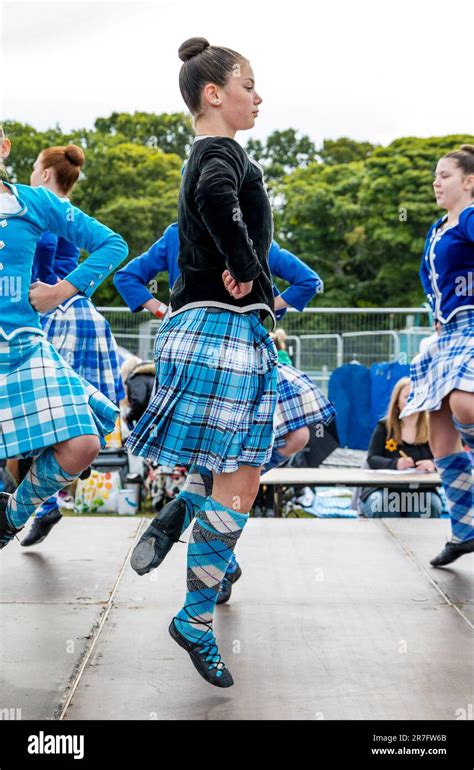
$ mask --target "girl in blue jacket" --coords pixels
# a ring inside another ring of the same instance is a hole
[[[116,405],[125,395],[120,372],[117,346],[108,322],[97,310],[91,298],[77,294],[41,317],[41,323],[49,341],[74,370]],[[43,150],[35,161],[30,181],[32,187],[42,186],[52,191],[62,200],[68,200],[77,181],[85,158],[83,150],[75,145],[63,147],[53,147]],[[75,244],[50,232],[42,234],[36,249],[33,267],[33,279],[52,285],[65,278],[79,263],[80,250]],[[37,509],[32,525],[27,535],[20,543],[24,546],[32,546],[42,541],[61,518],[56,495]]]
[[[128,255],[127,245],[120,236],[45,188],[14,185],[4,180],[0,185],[0,458],[34,457],[33,464],[13,495],[0,493],[0,548],[4,547],[14,538],[37,507],[80,475],[91,463],[105,442],[105,436],[113,430],[118,409],[108,398],[78,375],[47,340],[40,321],[40,313],[46,313],[79,293],[90,297],[100,284]],[[31,283],[32,268],[36,246],[45,231],[50,231],[90,252],[90,256],[54,286],[39,282]],[[1,160],[9,155],[11,144],[1,135]]]
[[[443,549],[430,563],[434,566],[443,566],[474,550],[474,492],[469,454],[463,450],[461,441],[474,450],[474,203],[474,145],[464,145],[458,150],[447,154],[438,161],[433,185],[437,204],[448,212],[431,226],[426,239],[420,271],[421,280],[434,314],[438,336],[413,360],[410,371],[411,387],[408,401],[400,417],[425,410],[429,410],[429,429],[431,450],[445,490],[452,526],[452,536]]]
[[[278,400],[273,422],[275,437],[273,453],[263,470],[268,470],[279,465],[307,445],[309,438],[309,426],[321,423],[325,425],[333,419],[336,410],[306,374],[289,364],[278,361],[277,368]],[[207,469],[201,466],[191,466],[182,491],[162,509],[144,533],[132,554],[131,565],[142,576],[160,564],[163,558],[164,533],[168,538],[166,554],[189,525],[212,486],[212,479]],[[160,313],[165,309],[150,291],[150,285],[159,272],[168,272],[170,287],[178,277],[179,232],[177,223],[173,223],[166,228],[162,237],[143,254],[132,260],[114,275],[114,284],[133,313],[143,308]],[[268,258],[271,274],[288,282],[289,286],[281,295],[274,285],[275,315],[279,320],[291,306],[302,312],[315,294],[322,291],[323,285],[319,275],[293,254],[273,240],[269,252]],[[217,604],[229,600],[233,585],[243,573],[233,553],[221,584]],[[223,272],[223,281],[228,275],[228,271]]]

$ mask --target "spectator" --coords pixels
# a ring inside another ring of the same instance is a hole
[[[283,328],[278,328],[273,332],[269,333],[275,344],[278,354],[278,362],[292,366],[293,363],[286,349],[286,334]]]
[[[428,443],[428,421],[426,412],[420,412],[401,419],[399,416],[406,403],[410,389],[410,381],[407,376],[397,382],[393,390],[386,417],[379,420],[373,432],[368,452],[367,463],[370,469],[401,470],[414,469],[434,473],[435,467],[432,454]],[[442,503],[435,486],[413,491],[408,485],[394,489],[374,489],[369,487],[363,488],[360,497],[362,512],[364,516],[372,518],[381,517],[439,517],[442,509]]]

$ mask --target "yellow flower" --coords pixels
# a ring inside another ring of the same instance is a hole
[[[386,449],[391,452],[396,451],[398,446],[396,441],[392,438],[390,438],[390,439],[386,441],[385,446]]]

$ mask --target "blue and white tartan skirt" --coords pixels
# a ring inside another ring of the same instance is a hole
[[[474,310],[459,311],[449,322],[441,325],[440,333],[425,350],[414,358],[410,367],[410,376],[411,386],[407,403],[400,416],[404,417],[415,412],[439,410],[445,397],[455,389],[473,393],[474,389]]]
[[[271,456],[274,438],[273,420],[277,399],[277,352],[272,339],[261,322],[257,310],[246,313],[198,307],[165,318],[157,335],[154,351],[157,380],[157,387],[147,409],[126,441],[126,446],[134,453],[166,466],[199,464],[218,474],[232,472],[242,465],[262,466]]]
[[[121,376],[117,345],[108,322],[98,311],[90,299],[82,297],[57,308],[41,317],[41,324],[49,340],[55,348],[76,372],[113,402],[117,403],[126,396]]]
[[[80,435],[93,434],[100,438],[101,445],[105,447],[105,436],[113,431],[119,410],[110,400],[75,372],[42,334],[19,334],[10,341],[0,340],[0,459],[38,455],[44,448]]]
[[[335,416],[335,409],[333,405],[307,375],[301,371],[287,364],[278,363],[278,401],[274,417],[275,448],[285,445],[285,436],[290,432],[306,426],[321,423],[326,426]]]

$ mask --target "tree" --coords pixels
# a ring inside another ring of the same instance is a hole
[[[165,228],[177,218],[177,205],[181,174],[181,159],[176,155],[127,142],[103,147],[102,153],[97,153],[92,165],[87,164],[87,173],[78,188],[74,200],[78,206],[123,235],[128,244],[130,259],[147,250],[162,234]],[[122,305],[122,301],[109,279],[100,287],[94,296],[97,304]],[[167,299],[166,293],[160,299]]]
[[[269,135],[265,143],[258,140],[248,140],[245,150],[265,168],[265,177],[270,187],[285,176],[298,168],[303,168],[314,162],[317,157],[315,145],[306,135],[299,137],[294,129],[288,129],[284,131],[276,131]]]
[[[353,162],[358,160],[364,161],[370,156],[376,146],[368,142],[358,142],[346,137],[342,137],[335,140],[325,139],[321,148],[318,152],[319,157],[324,164],[329,165],[334,165]]]
[[[335,140],[325,139],[319,151],[309,138],[291,128],[271,133],[266,141],[250,140],[246,150],[264,165],[273,203],[276,239],[320,273],[325,285],[324,293],[314,298],[312,305],[341,306],[416,305],[425,300],[417,277],[425,235],[430,225],[440,214],[432,193],[433,171],[438,158],[465,143],[474,144],[474,137],[461,135],[427,138],[403,137],[384,147],[343,137]],[[190,120],[182,113],[157,115],[138,112],[133,114],[117,113],[97,120],[93,129],[79,129],[64,134],[58,125],[41,132],[27,124],[7,120],[3,127],[13,146],[8,168],[13,182],[28,183],[34,161],[44,147],[74,142],[84,148],[87,159],[72,198],[82,209],[122,234],[129,245],[130,259],[145,251],[176,218],[182,163],[193,139]],[[93,296],[98,304],[123,304],[109,279]],[[167,302],[167,287],[164,282],[159,297]]]
[[[119,113],[115,112],[107,118],[98,118],[95,123],[95,130],[102,135],[116,136],[134,143],[145,145],[154,149],[159,149],[165,153],[177,154],[181,159],[187,158],[193,139],[192,120],[183,113],[159,114],[141,112],[129,113]]]
[[[281,205],[276,218],[277,239],[291,251],[296,254],[320,274],[325,284],[324,293],[317,296],[317,304],[329,306],[336,301],[340,303],[341,290],[348,296],[354,291],[359,280],[366,281],[371,278],[370,264],[363,260],[366,246],[364,229],[361,223],[357,197],[364,171],[363,163],[356,162],[339,166],[327,166],[315,163],[288,176],[276,189],[281,198]]]
[[[273,190],[280,202],[276,216],[277,232],[281,242],[320,273],[325,283],[325,292],[314,300],[314,304],[355,306],[418,305],[424,298],[418,274],[425,235],[430,225],[439,215],[431,189],[433,169],[439,157],[463,143],[474,143],[474,137],[456,135],[424,139],[410,137],[394,141],[387,147],[375,147],[365,160],[334,164],[313,164],[289,174]]]
[[[402,305],[417,304],[423,297],[418,274],[425,236],[430,224],[442,214],[436,205],[432,190],[433,172],[438,158],[467,141],[473,142],[472,137],[454,135],[424,139],[410,137],[396,140],[387,147],[376,148],[365,164],[365,175],[360,191],[359,200],[367,238],[370,245],[370,257],[378,272],[372,286],[375,303]]]
[[[130,259],[143,252],[160,237],[167,225],[177,219],[177,203],[181,177],[182,156],[154,146],[154,142],[147,144],[143,141],[147,128],[161,131],[162,144],[165,144],[165,128],[168,144],[182,151],[188,136],[184,116],[149,116],[148,124],[142,114],[133,141],[125,136],[132,133],[133,116],[115,114],[111,119],[97,119],[102,130],[79,129],[63,135],[59,126],[40,133],[31,126],[12,121],[4,123],[5,134],[12,140],[12,152],[8,171],[13,182],[29,183],[33,164],[41,150],[47,147],[76,143],[85,150],[86,158],[79,181],[72,194],[72,201],[83,210],[121,234],[129,245]],[[109,278],[94,294],[96,304],[124,305]]]
[[[29,124],[22,124],[16,121],[7,120],[3,123],[4,133],[12,142],[11,156],[7,159],[6,166],[12,181],[28,185],[35,160],[40,152],[48,146],[64,144],[64,137],[59,128],[55,128],[44,132],[39,132]]]
[[[164,153],[159,149],[154,149],[129,142],[111,145],[104,144],[95,152],[93,159],[87,154],[84,169],[84,178],[75,190],[74,198],[79,206],[90,213],[96,212],[106,204],[118,197],[123,196],[131,201],[143,195],[156,194],[156,207],[161,207],[161,198],[173,194],[175,207],[181,178],[181,160],[177,155]]]

